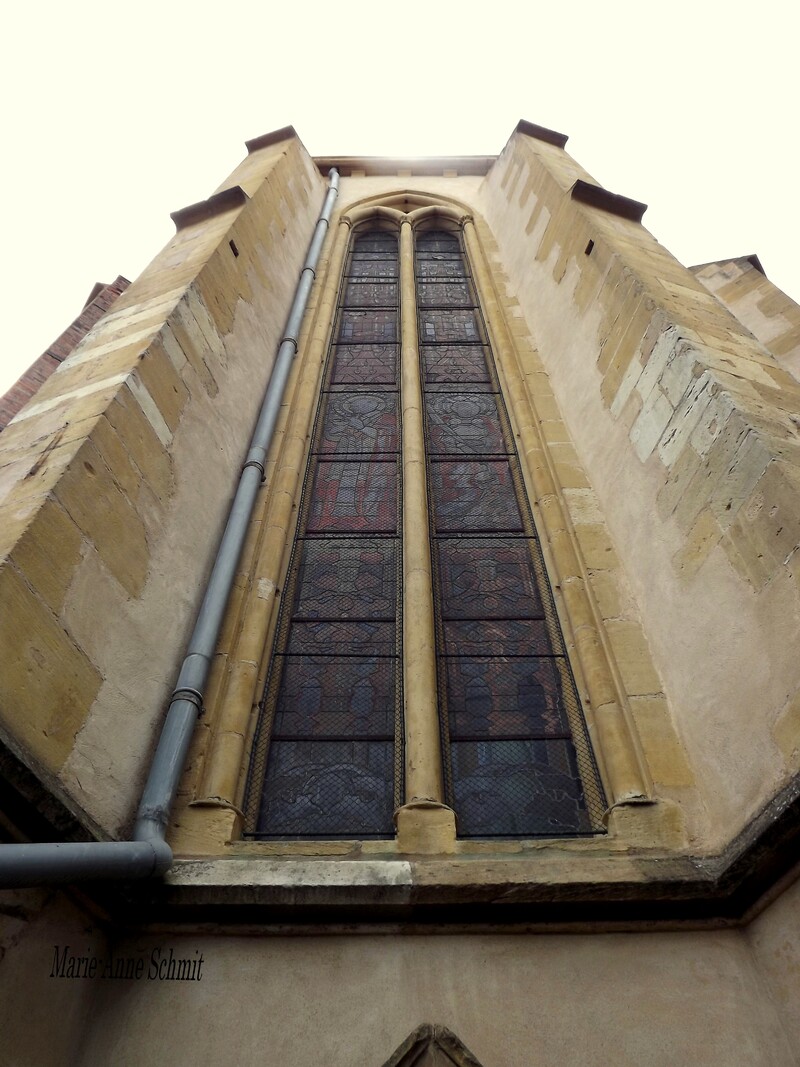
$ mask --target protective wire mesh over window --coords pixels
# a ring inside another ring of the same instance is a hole
[[[393,811],[402,801],[402,717],[400,488],[399,483],[400,434],[398,400],[399,283],[397,238],[391,233],[375,232],[355,237],[348,258],[315,426],[298,527],[251,764],[246,814],[249,834],[262,838],[389,837],[394,835]]]
[[[594,832],[601,827],[603,796],[561,634],[484,325],[457,235],[431,230],[417,236],[415,261],[421,367],[424,393],[432,551],[435,575],[438,681],[447,799],[456,812],[460,837],[576,835]]]

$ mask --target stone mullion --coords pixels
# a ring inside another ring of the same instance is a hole
[[[409,220],[404,218],[400,236],[402,468],[403,474],[403,655],[405,747],[405,804],[397,811],[398,843],[402,851],[447,851],[455,843],[455,822],[452,810],[444,805],[439,717],[432,572],[427,490],[424,422],[419,364],[413,236]]]

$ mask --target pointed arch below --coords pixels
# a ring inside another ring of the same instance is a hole
[[[457,1036],[446,1027],[436,1024],[424,1023],[415,1029],[381,1067],[483,1067]]]

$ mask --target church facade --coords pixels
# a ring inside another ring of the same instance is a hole
[[[646,205],[603,188],[567,154],[565,136],[523,120],[497,158],[311,158],[291,127],[248,142],[246,158],[207,200],[174,213],[176,235],[133,284],[120,285],[0,436],[2,830],[0,907],[2,1032],[15,1064],[277,1062],[281,1065],[703,1063],[785,1065],[800,1059],[797,846],[800,811],[800,583],[800,308],[768,281],[756,256],[685,268],[641,225]],[[153,869],[104,866],[96,842],[148,842],[147,824],[158,825]],[[83,843],[88,850],[72,869],[44,847],[15,863],[19,843]],[[150,802],[154,770],[170,765],[169,803]]]

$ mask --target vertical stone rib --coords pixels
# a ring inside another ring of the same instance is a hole
[[[438,716],[435,638],[424,435],[417,329],[413,236],[410,221],[404,218],[400,238],[401,305],[401,371],[403,506],[403,619],[406,803],[422,800],[443,804],[440,733]]]

